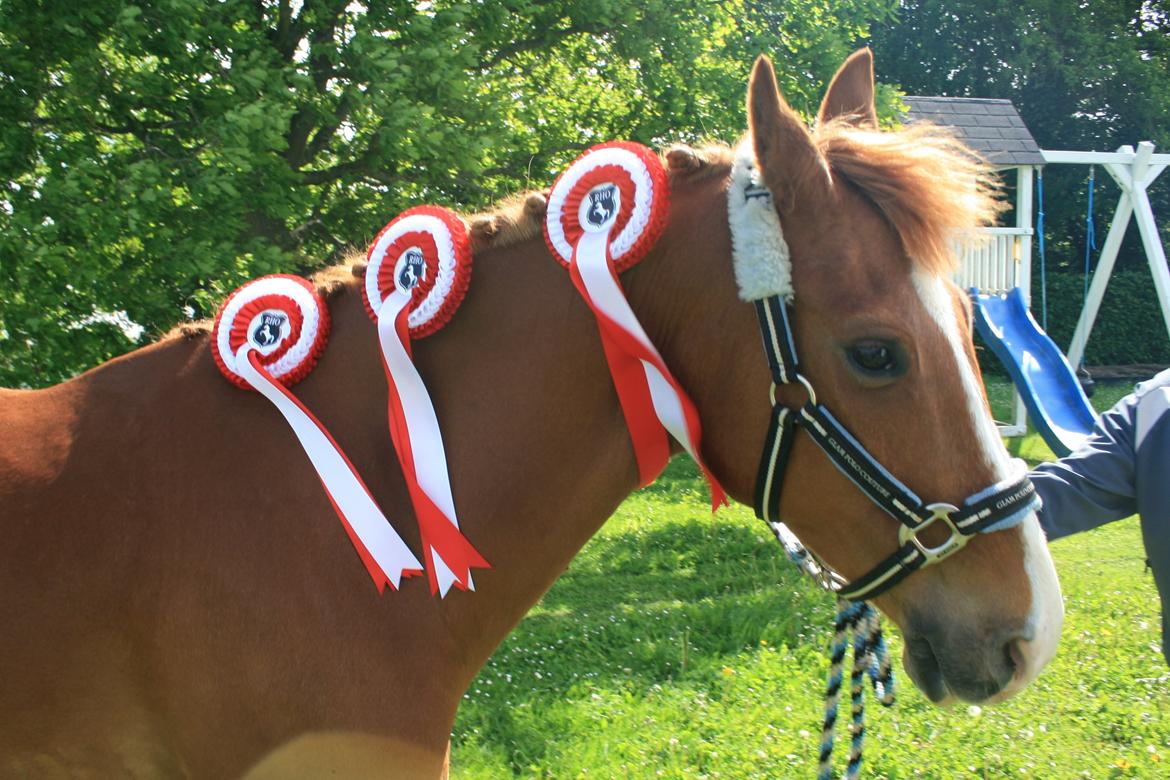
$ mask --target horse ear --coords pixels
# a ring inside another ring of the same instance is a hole
[[[827,166],[816,147],[804,122],[789,106],[780,93],[771,61],[762,54],[756,61],[749,84],[747,102],[749,124],[756,160],[765,182],[773,194],[778,208],[783,214],[796,204],[819,198],[829,192],[830,181]]]
[[[873,57],[870,49],[864,48],[853,53],[838,70],[831,82],[821,104],[818,116],[818,124],[822,125],[836,118],[843,118],[859,127],[877,128],[877,119],[874,95],[874,78]]]

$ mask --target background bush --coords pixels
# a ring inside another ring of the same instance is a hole
[[[1141,363],[1170,364],[1170,345],[1149,270],[1144,268],[1139,270],[1117,271],[1111,277],[1086,349],[1085,365],[1123,365]],[[1062,349],[1067,349],[1083,306],[1083,277],[1078,274],[1050,274],[1047,279],[1048,295],[1048,333]],[[1039,321],[1041,294],[1039,276],[1037,272],[1034,277],[1032,296],[1034,314]]]
[[[1044,149],[1108,149],[1146,139],[1170,149],[1170,0],[1039,0],[1024,5],[1008,0],[445,0],[370,3],[347,0],[115,0],[83,4],[64,0],[2,0],[0,9],[0,386],[49,385],[152,340],[182,319],[209,316],[226,293],[248,278],[277,271],[302,274],[339,258],[348,246],[363,246],[388,219],[408,206],[426,202],[473,211],[516,189],[546,186],[565,163],[596,141],[623,138],[658,146],[674,141],[733,140],[744,128],[744,84],[754,56],[772,54],[788,101],[807,118],[814,114],[827,79],[854,47],[871,44],[877,56],[880,117],[891,124],[899,114],[898,90],[908,94],[1011,98]],[[1085,203],[1083,170],[1047,181],[1051,269],[1076,265]],[[1169,174],[1150,193],[1156,215],[1170,214]],[[1145,266],[1132,235],[1122,248],[1119,269]],[[1089,359],[1121,362],[1131,358],[1108,351]],[[1139,332],[1166,345],[1160,331],[1135,325]],[[1102,327],[1116,323],[1107,308]]]

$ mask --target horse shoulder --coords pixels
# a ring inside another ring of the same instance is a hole
[[[18,492],[37,491],[51,485],[64,469],[70,452],[77,420],[77,408],[73,401],[74,389],[67,384],[41,390],[20,390],[0,389],[0,507],[4,507]]]

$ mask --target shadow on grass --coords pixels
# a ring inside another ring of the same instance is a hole
[[[709,500],[706,484],[702,479],[694,462],[686,455],[678,454],[671,458],[661,475],[650,485],[637,491],[634,495],[651,497],[672,503],[681,503],[695,499],[704,502]]]
[[[663,522],[652,529],[613,535],[595,539],[542,601],[539,609],[525,621],[527,630],[561,636],[581,627],[630,625],[632,636],[655,633],[659,615],[669,616],[671,626],[705,635],[699,641],[712,652],[736,652],[765,638],[781,643],[799,639],[795,618],[825,599],[786,559],[782,550],[761,525],[760,531],[710,522]],[[771,627],[771,637],[763,637],[764,627]],[[729,631],[733,626],[743,624],[742,630]]]
[[[505,751],[512,773],[544,764],[551,724],[570,718],[563,703],[597,695],[643,697],[658,684],[690,685],[709,690],[710,681],[764,644],[819,656],[827,643],[833,607],[832,598],[821,592],[792,565],[766,529],[705,518],[649,521],[651,527],[616,533],[603,533],[590,542],[544,599],[500,647],[470,688],[462,707],[454,739]],[[697,480],[680,469],[676,478],[693,488]],[[579,731],[581,724],[565,721],[565,731]]]

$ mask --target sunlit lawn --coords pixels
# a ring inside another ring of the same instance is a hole
[[[657,484],[629,498],[489,663],[466,696],[454,731],[453,778],[548,777],[636,777],[815,778],[826,645],[833,604],[789,565],[764,527],[743,506],[709,515],[701,482],[687,460],[676,459]],[[936,709],[904,679],[894,709],[870,708],[864,776],[876,778],[1161,778],[1170,776],[1170,681],[1156,641],[1159,606],[1143,558],[1136,519],[1052,545],[1065,594],[1067,614],[1061,651],[1039,681],[1019,697],[995,708]],[[1031,461],[1051,455],[1034,434],[1010,445]],[[1106,387],[1093,402],[1106,407],[1130,388]],[[1005,393],[993,382],[993,403],[1006,409]],[[900,654],[900,637],[893,631],[891,652]]]

